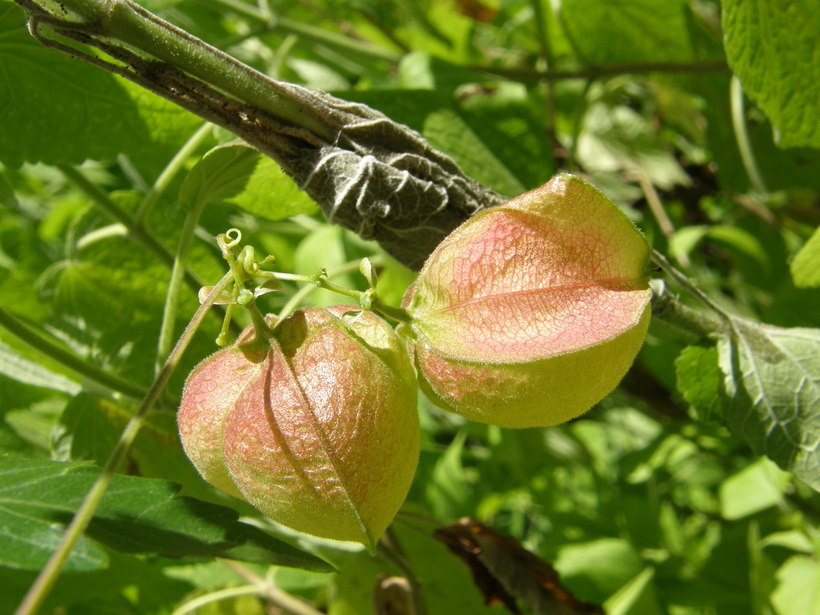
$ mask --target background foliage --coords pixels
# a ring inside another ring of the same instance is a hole
[[[719,305],[739,317],[737,338],[724,337],[717,345],[655,319],[638,361],[620,388],[580,420],[557,428],[513,431],[464,422],[422,401],[423,445],[419,473],[394,529],[407,561],[423,586],[429,613],[502,613],[502,605],[486,606],[466,567],[431,535],[436,528],[465,516],[482,520],[554,565],[569,591],[614,613],[799,615],[820,612],[817,519],[818,355],[820,240],[817,232],[820,148],[819,9],[810,1],[633,0],[629,2],[509,0],[316,0],[300,2],[224,0],[144,0],[142,5],[276,78],[301,83],[361,101],[422,132],[433,145],[454,157],[465,172],[509,197],[538,186],[562,169],[583,173],[627,211],[653,244]],[[42,566],[153,375],[164,351],[158,348],[172,258],[188,211],[203,207],[175,320],[176,335],[196,308],[196,288],[217,281],[223,270],[212,236],[238,226],[259,252],[274,254],[282,271],[340,270],[336,283],[364,287],[351,262],[370,254],[380,263],[380,296],[396,305],[414,275],[347,231],[325,224],[312,204],[273,163],[187,112],[106,73],[43,48],[26,33],[23,13],[10,0],[0,0],[0,419],[0,612],[13,610]],[[128,465],[70,560],[46,608],[67,613],[170,613],[218,590],[232,590],[200,613],[262,613],[272,585],[334,615],[369,613],[381,575],[407,572],[386,559],[293,536],[266,524],[247,506],[215,492],[198,477],[178,446],[174,414],[185,373],[212,350],[220,319],[208,318],[128,458]],[[293,292],[265,295],[267,311],[279,311]],[[305,300],[314,305],[337,303],[339,298],[318,290]],[[24,343],[9,322],[24,323],[35,344]],[[763,452],[800,476],[783,472]],[[240,568],[215,557],[244,560]],[[686,302],[698,303],[670,281]]]

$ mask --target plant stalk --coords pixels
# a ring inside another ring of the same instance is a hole
[[[104,495],[111,483],[114,475],[125,459],[148,414],[161,394],[207,312],[215,300],[233,278],[229,271],[213,288],[205,300],[194,314],[137,410],[125,427],[115,447],[97,479],[90,489],[74,516],[55,551],[31,587],[16,611],[16,615],[33,615],[45,600],[57,579],[64,563],[76,543],[91,521]]]

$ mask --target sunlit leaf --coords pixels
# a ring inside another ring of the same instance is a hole
[[[92,570],[104,566],[106,558],[98,543],[126,553],[158,554],[167,557],[223,557],[255,562],[327,570],[323,562],[284,543],[251,526],[238,522],[236,513],[227,508],[177,495],[178,487],[165,481],[123,476],[115,476],[106,496],[89,527],[70,563],[74,569]],[[67,524],[99,473],[98,469],[84,464],[28,460],[2,457],[0,463],[0,513],[4,532],[0,535],[2,560],[6,566],[35,570],[42,567],[55,548]]]
[[[796,287],[803,288],[813,288],[820,287],[820,228],[818,228],[797,254],[791,264],[791,273]]]
[[[818,33],[820,29],[820,9],[814,0],[762,0],[754,2],[739,0],[726,0],[722,5],[722,19],[727,54],[733,70],[740,79],[745,91],[766,112],[776,129],[776,135],[781,147],[820,146],[820,124],[816,121],[820,112],[820,82],[816,75],[818,56]]]
[[[820,330],[795,328],[787,329],[763,325],[734,317],[732,332],[718,341],[719,364],[724,376],[724,391],[727,396],[726,421],[731,430],[757,453],[766,455],[784,469],[794,473],[820,491],[820,457],[816,454],[820,443],[820,341]]]

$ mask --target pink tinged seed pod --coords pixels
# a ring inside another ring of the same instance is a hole
[[[204,360],[191,372],[186,381],[177,417],[181,442],[186,454],[205,480],[225,492],[236,497],[242,497],[228,474],[222,453],[222,439],[226,415],[232,408],[243,389],[258,376],[264,366],[265,353],[255,353],[242,345],[253,338],[253,328],[248,327],[233,346],[221,349]]]
[[[645,338],[648,325],[650,292],[645,274],[650,250],[642,234],[619,209],[591,186],[575,176],[561,174],[542,187],[499,206],[477,213],[448,236],[429,257],[403,302],[411,317],[411,324],[403,329],[420,376],[421,387],[435,403],[477,421],[508,427],[551,426],[581,415],[615,388],[630,367]]]
[[[288,527],[320,537],[361,542],[372,549],[402,504],[414,475],[419,453],[419,426],[416,411],[416,384],[412,365],[399,339],[386,322],[370,312],[361,313],[348,305],[325,309],[303,308],[279,324],[266,352],[224,417],[220,454],[224,471],[244,498],[268,517]]]

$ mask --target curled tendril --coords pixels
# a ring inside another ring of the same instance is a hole
[[[233,248],[237,246],[242,241],[242,234],[240,230],[235,228],[230,228],[225,233],[217,235],[216,240],[218,245],[223,254],[230,254]]]

